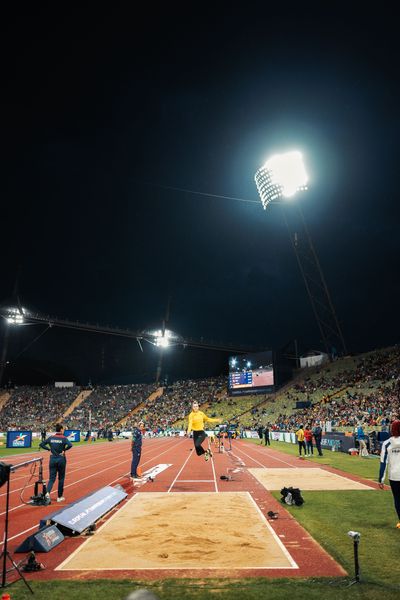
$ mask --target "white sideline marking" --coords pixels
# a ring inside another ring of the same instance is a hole
[[[190,483],[205,482],[209,482],[214,483],[214,479],[210,480],[177,480],[176,483],[182,483],[186,482]]]
[[[298,565],[293,559],[287,549],[279,538],[279,537],[271,526],[252,496],[249,492],[246,492],[250,498],[265,524],[270,531],[276,542],[292,566],[288,568],[299,569]]]

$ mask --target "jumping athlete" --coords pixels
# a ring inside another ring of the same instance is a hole
[[[66,468],[66,461],[65,452],[71,448],[72,448],[72,444],[68,438],[64,436],[64,428],[59,422],[56,426],[56,433],[50,436],[44,441],[40,442],[39,446],[45,450],[49,450],[51,454],[49,464],[50,477],[47,488],[46,498],[49,504],[50,502],[50,493],[54,484],[55,480],[58,474],[58,493],[57,502],[61,502],[65,500],[63,496],[64,484]]]
[[[204,422],[207,421],[213,423],[217,423],[221,422],[221,419],[215,418],[210,418],[205,415],[205,413],[199,410],[199,406],[197,402],[193,402],[192,407],[192,411],[189,415],[189,420],[187,434],[188,436],[192,430],[193,432],[193,440],[197,456],[205,455],[205,459],[207,462],[212,455],[211,449],[204,450],[202,446],[203,441],[206,439],[207,435],[204,429]]]

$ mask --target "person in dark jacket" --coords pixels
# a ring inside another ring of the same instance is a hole
[[[268,446],[266,445],[270,446],[270,437],[269,439],[270,428],[269,424],[267,424],[264,429],[264,433],[265,445]]]
[[[320,425],[319,421],[316,421],[312,431],[315,441],[316,447],[318,452],[318,456],[323,456],[322,449],[321,450],[322,434],[322,429]]]
[[[58,474],[58,493],[57,502],[65,501],[63,494],[66,469],[66,461],[65,452],[71,448],[72,448],[72,444],[68,438],[64,436],[64,428],[59,422],[56,426],[56,432],[38,445],[43,449],[50,451],[51,454],[49,464],[50,477],[47,488],[46,498],[50,504],[50,494],[56,478]]]
[[[138,467],[140,460],[141,456],[142,444],[142,431],[144,427],[144,424],[141,420],[139,423],[135,423],[134,427],[132,431],[132,442],[131,447],[132,455],[131,470],[130,475],[131,479],[139,479],[140,477],[138,473]]]

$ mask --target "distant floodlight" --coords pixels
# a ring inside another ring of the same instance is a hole
[[[163,330],[159,329],[157,330],[147,330],[143,332],[143,338],[151,344],[160,348],[164,348],[181,343],[182,341],[182,337],[174,332],[167,329]]]
[[[20,325],[24,324],[24,313],[23,309],[10,307],[7,312],[6,321],[8,324],[15,325]]]
[[[275,155],[268,160],[255,174],[255,182],[264,208],[264,210],[271,201],[279,199],[283,197],[288,198],[294,196],[297,191],[306,190],[307,188],[308,177],[304,165],[301,153],[297,151],[293,151],[283,154]]]
[[[167,330],[163,331],[159,330],[154,333],[155,342],[155,346],[163,348],[169,346],[169,340],[171,336],[171,332]]]
[[[160,335],[162,336],[156,336],[155,341],[156,346],[159,347],[165,348],[165,347],[169,346],[169,341],[168,337],[164,335],[165,336]]]

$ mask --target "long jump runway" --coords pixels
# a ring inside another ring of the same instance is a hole
[[[126,441],[79,446],[69,451],[65,491],[66,503],[73,502],[94,491],[108,485],[121,485],[129,496],[97,524],[94,536],[69,537],[48,553],[37,553],[37,559],[45,565],[45,570],[27,575],[29,579],[79,578],[90,579],[101,577],[151,579],[170,577],[231,577],[244,576],[297,577],[346,576],[345,572],[294,519],[268,491],[291,485],[306,489],[374,489],[374,484],[343,473],[294,458],[280,452],[238,440],[233,440],[231,452],[218,453],[215,449],[213,459],[208,462],[194,454],[192,441],[185,438],[157,438],[144,440],[141,464],[143,472],[154,467],[160,471],[153,482],[146,479],[132,484],[128,476],[130,465],[130,443]],[[37,532],[40,519],[59,509],[60,505],[54,502],[48,507],[36,507],[22,503],[33,493],[32,483],[24,489],[29,475],[22,467],[11,476],[8,549],[12,552],[27,536]],[[1,516],[5,518],[5,487],[0,492]],[[18,456],[6,460],[12,464],[23,462],[27,457]],[[271,510],[280,514],[277,520],[270,520],[267,513]],[[24,554],[16,554],[12,556],[17,563]],[[48,458],[47,452],[44,457],[46,479]]]

